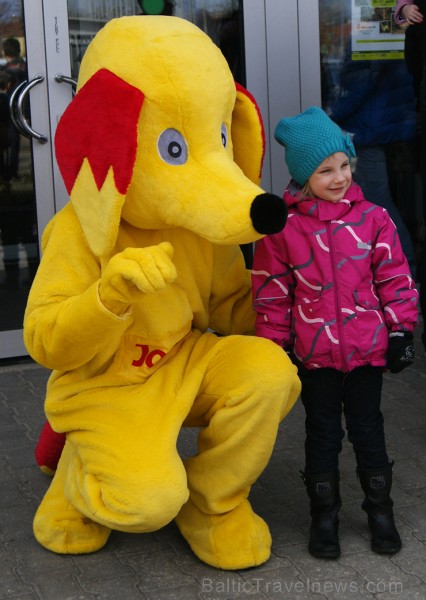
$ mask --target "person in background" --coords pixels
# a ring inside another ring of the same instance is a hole
[[[9,135],[10,120],[9,101],[9,90],[11,82],[10,75],[0,69],[0,184],[8,182],[9,178],[8,165]]]
[[[10,83],[8,89],[8,96],[10,97],[17,86],[21,84],[27,77],[27,70],[26,63],[21,56],[21,49],[19,40],[15,38],[8,38],[3,41],[2,46],[3,53],[6,63],[0,68],[10,77]],[[5,177],[9,182],[12,178],[18,178],[20,143],[20,135],[13,124],[11,118],[9,121],[9,144],[10,146],[7,170]]]
[[[354,175],[354,179],[361,187],[366,199],[386,209],[397,227],[403,250],[407,258],[413,278],[417,277],[416,253],[410,233],[396,205],[391,183],[389,164],[396,156],[410,156],[416,136],[417,117],[412,81],[403,60],[352,60],[349,51],[340,74],[339,92],[327,107],[327,113],[343,130],[350,133],[357,153]],[[399,160],[398,167],[412,180],[413,162],[409,157],[406,161]]]
[[[256,334],[272,340],[287,352],[298,367],[302,386],[301,399],[306,412],[305,467],[303,476],[310,502],[311,524],[308,550],[314,557],[337,558],[340,554],[338,514],[340,507],[338,456],[343,446],[342,411],[345,417],[349,440],[354,448],[358,476],[365,495],[362,507],[367,512],[373,552],[393,554],[401,548],[401,540],[395,525],[391,500],[392,468],[386,449],[383,415],[380,408],[383,372],[386,368],[395,374],[412,363],[414,356],[413,333],[418,317],[417,308],[418,294],[394,224],[385,209],[366,200],[360,187],[352,181],[350,159],[356,155],[351,139],[319,107],[312,107],[299,115],[281,120],[275,130],[275,138],[285,149],[285,160],[292,178],[283,196],[290,212],[284,232],[267,236],[256,243],[252,276],[254,309],[256,313]]]
[[[407,23],[409,26],[406,31],[405,42],[405,62],[409,71],[413,77],[414,92],[417,100],[420,136],[420,154],[419,167],[422,183],[423,231],[421,236],[418,263],[418,278],[420,290],[420,309],[423,320],[423,329],[421,337],[426,355],[426,23],[424,16],[426,9],[426,0],[418,0],[415,5],[412,0],[399,0],[396,7],[395,20],[397,24]]]

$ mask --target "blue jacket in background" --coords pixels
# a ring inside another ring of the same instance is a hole
[[[416,134],[416,106],[412,79],[403,60],[383,60],[381,61],[350,61],[343,68],[340,75],[340,83],[338,95],[331,103],[329,107],[330,116],[341,128],[353,134],[353,143],[357,146],[369,146],[386,144],[399,141],[403,142],[413,139]]]

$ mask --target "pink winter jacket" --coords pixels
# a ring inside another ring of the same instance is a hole
[[[362,365],[385,366],[389,332],[397,330],[413,331],[418,317],[417,305],[418,295],[394,225],[386,210],[365,200],[360,187],[353,183],[346,194],[346,198],[337,203],[311,198],[300,200],[300,188],[292,181],[283,198],[289,208],[288,222],[282,232],[264,238],[256,243],[252,275],[254,308],[256,312],[256,334],[270,339],[285,348],[293,348],[297,358],[309,369],[329,367],[345,372]]]

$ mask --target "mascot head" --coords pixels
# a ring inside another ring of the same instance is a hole
[[[176,17],[154,16],[136,16],[113,19],[96,35],[85,53],[80,72],[77,93],[59,122],[55,139],[57,161],[89,246],[98,257],[108,257],[114,249],[119,224],[122,219],[141,229],[185,228],[216,244],[240,244],[252,242],[266,234],[280,231],[285,223],[287,211],[281,198],[264,192],[259,186],[264,149],[264,133],[259,111],[252,96],[234,81],[225,58],[209,37],[189,21]]]

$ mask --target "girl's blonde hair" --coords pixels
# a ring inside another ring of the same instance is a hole
[[[313,195],[311,188],[309,184],[309,180],[307,180],[303,187],[301,189],[300,194],[300,198],[303,199],[307,198],[308,197],[312,197]]]

